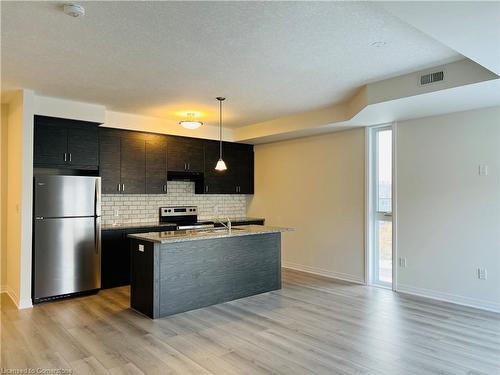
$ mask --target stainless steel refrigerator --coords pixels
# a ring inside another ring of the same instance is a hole
[[[34,208],[33,265],[33,302],[35,303],[77,293],[90,291],[100,288],[100,274],[101,238],[100,177],[42,175],[34,178]]]

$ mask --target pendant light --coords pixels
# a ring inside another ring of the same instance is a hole
[[[222,158],[222,102],[226,99],[223,97],[218,97],[216,98],[219,102],[219,125],[220,145],[220,150],[219,159],[215,167],[215,170],[219,171],[223,171],[227,170],[227,167],[225,163]]]
[[[187,129],[196,129],[203,125],[203,123],[195,120],[195,113],[187,113],[187,119],[179,122],[179,124],[183,127]]]

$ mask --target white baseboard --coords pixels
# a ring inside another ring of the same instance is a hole
[[[33,308],[32,300],[29,297],[28,299],[24,299],[20,300],[20,302],[18,306],[18,309],[24,309]]]
[[[499,303],[478,299],[447,293],[421,288],[414,287],[409,285],[398,283],[397,292],[405,294],[417,296],[465,306],[479,309],[489,311],[500,313],[500,303]]]
[[[332,271],[314,267],[307,266],[295,263],[289,262],[282,262],[282,267],[285,268],[299,271],[317,275],[349,282],[364,285],[365,283],[363,278],[349,274]]]
[[[0,289],[0,293],[6,293],[15,305],[17,309],[22,309],[31,308],[33,307],[31,299],[27,299],[19,300],[18,296],[17,295],[12,288],[10,288],[7,286],[1,286]]]

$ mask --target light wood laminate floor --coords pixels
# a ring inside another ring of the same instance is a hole
[[[284,270],[283,275],[283,289],[277,291],[155,320],[144,317],[130,309],[128,287],[102,291],[96,295],[39,305],[27,310],[17,311],[6,295],[2,295],[1,318],[1,367],[6,368],[69,368],[79,374],[369,374],[500,374],[500,315],[454,305],[404,297],[388,290],[342,283],[302,273]]]

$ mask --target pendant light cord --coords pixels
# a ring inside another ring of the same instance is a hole
[[[220,142],[220,157],[222,160],[222,101],[219,102],[220,106],[219,117]]]
[[[219,100],[219,127],[220,145],[220,159],[222,159],[222,102],[225,98],[220,97],[216,98]]]

